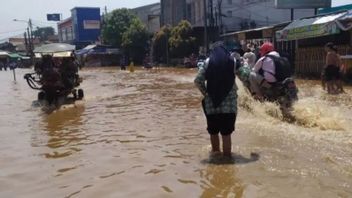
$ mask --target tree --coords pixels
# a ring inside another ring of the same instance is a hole
[[[37,27],[37,28],[33,33],[33,34],[35,38],[40,38],[38,39],[42,42],[47,41],[49,36],[51,36],[55,34],[55,31],[53,27]]]
[[[170,48],[172,56],[176,58],[182,58],[188,56],[192,53],[196,51],[195,49],[196,43],[196,38],[192,36],[192,29],[191,25],[188,21],[184,20],[177,25],[177,26],[172,29],[170,38],[169,39]]]
[[[158,32],[154,34],[153,41],[153,53],[154,59],[163,63],[167,63],[169,47],[169,45],[168,41],[170,37],[171,31],[171,27],[169,26],[163,26]]]
[[[142,63],[144,57],[148,50],[149,33],[148,32],[146,28],[138,18],[134,18],[131,22],[131,23],[127,30],[123,33],[122,38],[122,46],[129,55],[129,56],[134,62],[138,63]]]
[[[116,47],[121,47],[122,45],[122,39],[123,35],[128,29],[131,25],[132,21],[137,18],[136,16],[131,13],[128,9],[124,8],[122,9],[117,9],[106,15],[104,25],[102,29],[103,40],[107,43],[108,43]]]

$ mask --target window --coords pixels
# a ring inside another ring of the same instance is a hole
[[[228,0],[228,4],[231,5],[232,5],[232,0]]]
[[[232,11],[227,11],[227,17],[232,17]]]

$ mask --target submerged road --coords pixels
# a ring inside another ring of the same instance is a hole
[[[296,123],[282,122],[279,108],[271,103],[262,104],[252,100],[239,83],[239,112],[233,140],[234,162],[225,164],[209,156],[210,148],[205,119],[200,106],[201,95],[193,84],[195,70],[184,69],[138,70],[133,74],[112,68],[94,69],[83,69],[80,74],[84,79],[82,86],[86,96],[85,100],[64,106],[48,115],[41,107],[31,105],[36,98],[37,92],[30,89],[22,77],[28,70],[17,70],[17,83],[13,82],[12,73],[0,71],[0,197],[24,197],[28,198],[65,197],[214,197],[298,197],[302,198],[341,197],[352,197],[352,90],[347,87],[347,94],[336,96],[330,96],[324,93],[317,81],[299,81],[300,99],[295,108]]]

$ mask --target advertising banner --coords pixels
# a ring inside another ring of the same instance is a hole
[[[60,21],[61,20],[60,17],[61,19],[60,15],[61,14],[47,14],[47,20],[50,21]]]
[[[340,30],[335,22],[329,22],[331,23],[311,25],[297,28],[289,29],[284,30],[276,32],[276,38],[279,42],[280,41],[299,40],[302,39],[318,37],[341,33],[340,32]]]
[[[85,20],[83,21],[84,29],[100,29],[100,21],[98,20]]]

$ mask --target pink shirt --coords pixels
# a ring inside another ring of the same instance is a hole
[[[266,81],[272,83],[277,81],[274,75],[275,73],[275,66],[274,61],[270,58],[268,58],[264,56],[265,57],[262,57],[258,60],[253,69],[254,72],[258,73],[261,68],[263,69],[264,73],[264,77]],[[271,52],[267,55],[271,55],[275,56],[280,57],[279,53],[275,51]]]

